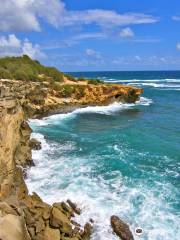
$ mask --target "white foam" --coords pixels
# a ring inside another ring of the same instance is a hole
[[[151,86],[157,88],[175,88],[180,87],[180,85],[176,84],[177,85],[173,84],[175,85],[171,84],[167,84],[161,83],[162,84],[152,83],[147,83],[144,82],[140,83],[133,83],[133,85],[138,85],[147,86]],[[130,85],[129,83],[128,85]]]
[[[52,124],[60,124],[62,121],[74,118],[75,117],[79,114],[94,113],[108,115],[114,114],[114,113],[137,106],[142,105],[147,106],[151,104],[152,104],[153,101],[150,99],[144,97],[140,97],[140,100],[135,103],[123,103],[115,102],[109,105],[105,106],[91,106],[83,108],[79,108],[69,113],[63,114],[57,114],[47,117],[44,118],[40,120],[38,119],[29,119],[29,123],[33,126],[44,126]]]
[[[156,83],[160,82],[175,83],[180,83],[180,79],[148,79],[144,80],[136,79],[123,80],[117,79],[108,79],[106,80],[105,81],[105,82],[116,83],[125,83],[123,82],[132,83],[142,83],[151,82],[153,83],[156,82],[154,83],[158,82]]]
[[[147,182],[150,178],[138,181],[134,184],[131,178],[123,177],[119,171],[107,172],[108,180],[101,175],[93,174],[95,169],[100,166],[102,160],[101,156],[97,156],[92,155],[77,157],[78,154],[71,156],[71,151],[81,151],[74,142],[66,142],[63,144],[47,141],[42,134],[34,133],[31,135],[42,142],[42,149],[39,151],[33,151],[33,156],[36,166],[29,169],[27,183],[30,192],[35,191],[48,203],[70,199],[78,203],[79,207],[83,210],[81,215],[76,217],[76,221],[80,222],[83,226],[91,217],[95,222],[92,240],[116,240],[120,239],[113,234],[110,225],[110,216],[116,214],[127,222],[130,226],[133,233],[137,227],[141,226],[144,231],[143,235],[140,239],[147,240],[179,240],[180,231],[179,228],[180,222],[179,217],[171,212],[170,206],[166,203],[166,199],[171,191],[172,193],[173,186],[167,182],[156,181],[153,187]],[[140,105],[148,105],[152,103],[151,99],[141,97],[140,101],[135,104],[121,104],[117,103],[102,107],[90,107],[82,109],[78,109],[71,113],[65,114],[60,114],[49,117],[42,120],[46,123],[52,123],[58,121],[62,122],[66,119],[73,116],[84,113],[89,113],[112,114],[112,110],[116,111]],[[139,167],[132,162],[128,162],[128,155],[131,150],[117,143],[109,146],[119,156],[119,160],[121,161],[134,171]],[[150,176],[158,173],[152,168],[145,171],[142,166],[142,173],[149,172]],[[41,121],[40,126],[38,120],[32,123],[39,127],[43,126]],[[139,153],[139,157],[142,155],[148,159],[145,152]],[[134,234],[135,240],[140,238]],[[168,160],[163,157],[162,162]]]
[[[37,191],[43,199],[49,203],[70,199],[76,202],[83,211],[81,215],[74,219],[83,225],[91,218],[95,221],[92,240],[116,240],[120,239],[113,234],[110,225],[110,216],[114,214],[119,216],[130,225],[131,230],[134,232],[137,227],[141,226],[144,231],[142,239],[149,240],[179,240],[179,221],[178,216],[172,214],[166,202],[166,193],[172,191],[172,187],[169,183],[164,184],[160,182],[155,183],[153,190],[144,179],[132,186],[130,179],[121,176],[119,171],[108,173],[109,179],[107,180],[100,176],[91,177],[94,168],[98,162],[91,156],[83,158],[64,156],[62,155],[57,158],[54,156],[56,151],[67,147],[68,146],[52,143],[47,144],[42,135],[34,135],[33,137],[43,140],[42,148],[39,155],[38,151],[33,151],[33,158],[36,159],[36,167],[31,168],[28,173],[27,185],[30,191]],[[120,146],[116,145],[114,150],[118,150]],[[50,149],[52,153],[51,158],[49,156]],[[135,240],[140,238],[134,235]],[[122,160],[127,161],[126,156]],[[74,145],[72,149],[74,150]]]

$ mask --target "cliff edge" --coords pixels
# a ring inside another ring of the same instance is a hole
[[[78,107],[83,107],[89,105],[103,105],[111,103],[115,101],[128,102],[134,102],[139,99],[142,90],[133,87],[111,84],[97,83],[85,81],[74,81],[63,75],[63,82],[53,82],[48,80],[38,81],[29,81],[5,79],[0,79],[0,240],[82,240],[86,240],[90,239],[92,228],[92,221],[84,225],[86,226],[81,226],[72,219],[76,214],[80,214],[80,211],[75,204],[69,200],[66,202],[59,202],[55,203],[51,206],[46,203],[34,192],[31,196],[24,181],[25,172],[25,168],[33,164],[31,153],[32,144],[30,140],[30,136],[32,131],[26,120],[29,118],[36,118],[55,113],[66,112]]]

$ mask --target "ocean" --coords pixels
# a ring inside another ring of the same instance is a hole
[[[110,225],[110,217],[115,214],[129,224],[136,240],[140,239],[147,240],[180,240],[180,234],[180,71],[145,72],[95,72],[71,73],[75,76],[81,76],[101,79],[108,82],[130,85],[143,88],[144,92],[139,101],[134,104],[128,104],[114,103],[108,106],[100,106],[88,107],[65,114],[58,114],[38,120],[39,119],[29,120],[30,124],[34,131],[32,136],[42,141],[42,150],[33,152],[35,167],[31,167],[28,171],[28,177],[26,181],[30,192],[35,191],[46,201],[50,203],[70,199],[78,204],[82,211],[82,215],[75,217],[77,221],[84,225],[91,217],[95,222],[92,240],[119,240],[112,232]],[[142,227],[143,234],[140,238],[134,234],[137,227]]]

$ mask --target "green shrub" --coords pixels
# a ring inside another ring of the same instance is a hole
[[[90,79],[89,81],[88,79],[88,84],[95,84],[93,85],[103,84],[103,81],[102,81],[98,79]]]
[[[86,86],[84,85],[79,85],[77,86],[78,92],[76,94],[76,98],[78,99],[82,99],[80,98],[84,97],[85,93],[85,90]]]
[[[67,74],[64,75],[68,80],[76,82],[77,81],[76,78],[71,75]]]
[[[5,79],[12,79],[13,78],[11,74],[8,70],[5,69],[0,67],[0,78]]]
[[[86,81],[88,80],[84,77],[80,77],[76,80],[79,81]]]
[[[17,80],[36,81],[42,81],[42,79],[45,79],[51,81],[63,82],[63,78],[64,74],[53,67],[46,67],[42,65],[36,60],[32,60],[29,56],[25,55],[21,56],[23,57],[8,57],[0,58],[0,70],[1,68],[0,74],[0,78],[8,78],[12,79],[13,78]],[[43,78],[38,76],[43,75]]]
[[[62,91],[61,92],[63,97],[71,97],[75,90],[74,86],[70,85],[63,85],[62,87]]]

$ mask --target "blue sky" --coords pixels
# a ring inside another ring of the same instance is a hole
[[[1,7],[0,10],[0,56],[28,54],[30,56],[39,60],[46,65],[52,65],[57,67],[63,71],[86,71],[109,70],[161,70],[180,69],[180,0],[174,0],[93,0],[0,0]]]

